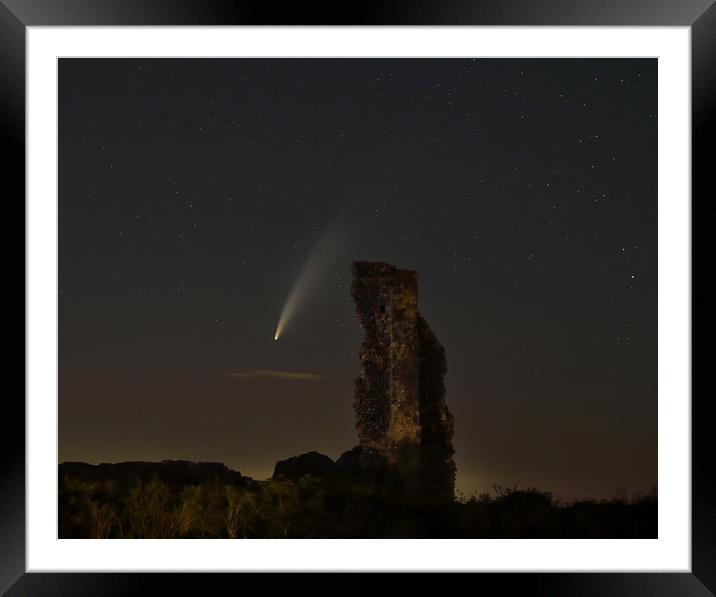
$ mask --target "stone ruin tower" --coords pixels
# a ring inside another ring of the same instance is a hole
[[[417,272],[410,270],[401,270],[389,264],[372,262],[354,262],[352,292],[359,318],[366,334],[360,353],[362,369],[356,381],[354,404],[357,430],[361,449],[377,452],[409,479],[411,487],[434,499],[453,499],[455,474],[452,443],[453,419],[446,406],[444,380],[447,364],[444,350],[418,311],[417,298]]]

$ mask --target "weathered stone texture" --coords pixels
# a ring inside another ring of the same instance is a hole
[[[378,451],[390,463],[398,465],[405,474],[413,477],[420,487],[436,496],[453,497],[455,468],[452,458],[452,418],[445,403],[445,390],[443,379],[446,372],[446,362],[444,350],[418,312],[417,299],[417,275],[415,271],[398,269],[386,263],[354,262],[352,293],[365,336],[360,355],[362,370],[356,381],[354,404],[357,430],[361,448]]]
[[[453,418],[447,407],[445,397],[446,393],[444,379],[447,372],[447,363],[445,351],[422,316],[418,316],[419,358],[419,393],[421,440],[421,465],[425,472],[424,479],[425,488],[428,493],[437,497],[452,499],[454,495],[454,488],[456,468],[453,459],[454,450],[452,445],[453,429]]]

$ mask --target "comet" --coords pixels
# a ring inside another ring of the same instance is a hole
[[[326,274],[328,269],[337,261],[341,253],[340,249],[345,243],[345,233],[333,224],[325,230],[314,245],[304,265],[294,283],[285,302],[278,321],[274,336],[274,341],[278,341],[288,325]]]

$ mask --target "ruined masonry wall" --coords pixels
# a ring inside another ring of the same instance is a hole
[[[447,369],[444,350],[418,311],[417,294],[417,275],[415,271],[398,269],[386,263],[354,262],[352,293],[365,336],[360,355],[362,370],[356,381],[354,407],[360,446],[378,451],[390,462],[403,465],[409,474],[420,477],[424,488],[439,495],[452,496],[454,488],[454,468],[452,444],[453,422],[445,402],[444,376]]]

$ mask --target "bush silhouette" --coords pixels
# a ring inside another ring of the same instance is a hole
[[[127,465],[59,466],[59,537],[66,538],[437,538],[653,538],[657,536],[657,498],[655,489],[645,495],[601,500],[586,499],[559,504],[549,492],[533,488],[522,489],[494,486],[490,492],[459,494],[454,501],[427,501],[405,494],[400,484],[393,483],[389,475],[357,476],[353,474],[319,476],[308,474],[288,479],[281,475],[257,483],[223,467],[203,466],[193,463],[144,463],[136,468]]]

